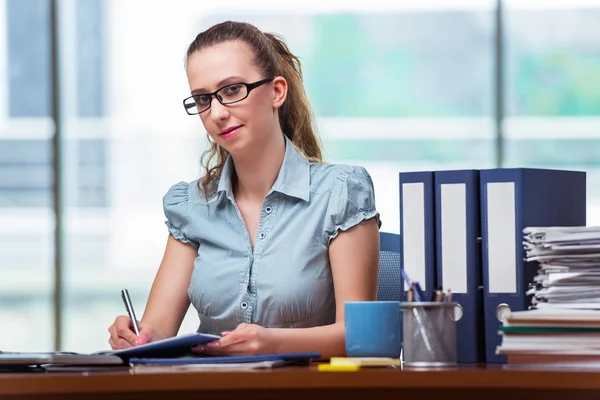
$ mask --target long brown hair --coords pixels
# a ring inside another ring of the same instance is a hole
[[[309,161],[323,163],[322,154],[312,110],[304,89],[301,65],[298,57],[291,53],[283,38],[278,35],[270,33],[264,33],[251,24],[240,22],[227,21],[213,26],[205,31],[200,33],[190,45],[187,51],[187,60],[195,52],[214,45],[229,41],[241,40],[248,44],[254,52],[256,66],[263,72],[264,76],[281,76],[285,78],[288,84],[288,93],[285,101],[278,111],[280,124],[282,131],[292,142],[295,146]],[[214,184],[219,178],[228,154],[226,150],[213,141],[209,140],[210,145],[202,156],[201,161],[206,172],[198,186],[202,191],[207,199]]]

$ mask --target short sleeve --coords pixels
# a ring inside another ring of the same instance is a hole
[[[189,243],[198,248],[200,243],[189,238],[186,234],[189,223],[188,213],[189,191],[189,184],[186,182],[179,182],[170,188],[163,198],[163,203],[164,213],[167,219],[165,222],[170,233],[175,238],[184,243]]]
[[[377,218],[378,226],[382,225],[376,208],[373,182],[368,172],[363,167],[355,166],[347,166],[338,176],[334,184],[329,202],[325,226],[326,241],[330,241],[337,236],[340,230],[345,231],[365,220],[373,218]]]

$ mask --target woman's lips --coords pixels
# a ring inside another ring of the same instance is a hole
[[[242,127],[242,125],[234,127],[231,128],[228,128],[222,131],[223,132],[219,135],[224,139],[228,139],[232,138],[237,135],[240,131]]]

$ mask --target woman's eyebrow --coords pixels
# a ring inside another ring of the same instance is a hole
[[[231,83],[242,82],[246,80],[242,77],[238,76],[230,76],[221,80],[215,85],[217,89],[229,83]],[[209,91],[203,88],[198,88],[200,89],[195,89],[191,91],[191,95],[198,94],[206,93]]]

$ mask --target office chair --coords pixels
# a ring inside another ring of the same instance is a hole
[[[380,232],[380,252],[379,267],[378,290],[377,301],[400,301],[402,292],[401,281],[401,269],[400,246],[400,235],[391,233]]]

